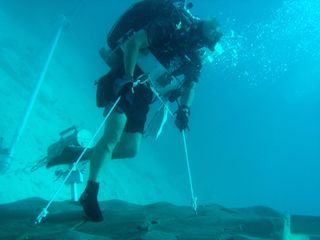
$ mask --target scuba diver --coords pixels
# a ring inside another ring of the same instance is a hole
[[[97,82],[97,105],[106,109],[105,113],[110,109],[110,105],[114,104],[119,97],[121,97],[117,105],[108,118],[103,135],[94,148],[90,160],[90,170],[89,177],[86,187],[79,200],[88,219],[97,222],[104,220],[99,206],[98,199],[99,184],[103,168],[107,166],[111,159],[131,158],[135,157],[139,149],[150,105],[154,100],[155,94],[151,87],[153,82],[146,81],[142,84],[134,84],[145,72],[139,64],[139,55],[146,51],[151,53],[168,72],[158,80],[158,86],[163,87],[169,86],[174,79],[178,79],[179,84],[167,91],[160,94],[171,102],[177,101],[178,108],[175,114],[175,124],[180,131],[188,130],[188,124],[191,104],[193,100],[196,86],[199,80],[204,49],[214,50],[215,46],[222,36],[219,24],[215,19],[201,20],[190,13],[191,4],[186,5],[185,1],[163,0],[144,0],[136,3],[120,17],[109,33],[107,43],[116,59],[113,63],[110,71]],[[106,60],[110,62],[111,56]]]

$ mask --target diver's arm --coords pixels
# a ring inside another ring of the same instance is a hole
[[[135,68],[139,54],[140,50],[148,47],[148,41],[147,34],[145,30],[141,30],[137,32],[125,42],[123,47],[124,55],[124,61],[125,75],[129,75],[129,76],[133,77]]]
[[[175,113],[176,115],[175,124],[181,132],[186,131],[184,130],[189,130],[189,126],[190,107],[194,98],[195,93],[195,89],[196,83],[192,82],[183,87],[178,109]]]
[[[188,84],[182,89],[182,94],[180,100],[180,105],[184,107],[190,108],[194,98],[195,94],[196,83],[194,82],[192,82]]]

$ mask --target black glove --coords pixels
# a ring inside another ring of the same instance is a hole
[[[190,108],[186,106],[180,106],[176,112],[175,111],[176,117],[175,124],[181,132],[186,130],[190,130],[188,125],[190,113]]]
[[[130,91],[132,90],[133,84],[133,78],[131,76],[125,75],[124,77],[116,79],[114,83],[113,89],[115,97],[119,97],[121,94],[122,96],[126,94]]]
[[[114,83],[113,90],[115,96],[117,97],[121,96],[130,104],[132,104],[133,100],[133,78],[130,76],[127,75],[123,77],[116,79]]]

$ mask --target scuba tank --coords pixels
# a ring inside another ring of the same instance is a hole
[[[143,0],[136,3],[131,6],[119,19],[113,26],[109,32],[107,36],[107,45],[113,50],[117,48],[119,44],[123,41],[124,37],[130,35],[129,32],[134,32],[140,30],[147,25],[160,19],[167,19],[171,18],[173,23],[177,22],[176,27],[180,30],[183,26],[188,30],[197,18],[193,16],[190,10],[194,5],[191,3],[186,4],[184,0]]]
[[[193,5],[189,4],[185,7],[185,1],[169,0],[145,0],[134,4],[123,14],[108,33],[107,42],[109,49],[104,47],[100,51],[100,55],[102,58],[111,69],[116,71],[119,67],[123,65],[123,56],[122,47],[124,43],[134,32],[139,30],[151,23],[161,19],[171,19],[170,21],[176,30],[175,32],[184,33],[190,30],[193,24],[199,20],[191,14],[189,10]],[[176,96],[183,83],[183,79],[173,77],[172,74],[176,69],[173,68],[167,69],[163,66],[151,51],[147,50],[140,53],[137,63],[137,66],[141,69],[143,73],[147,75],[153,86],[161,96],[167,97],[173,101],[170,93],[174,91]],[[104,92],[103,85],[100,81],[98,83],[97,95],[103,96],[103,94],[98,94]],[[104,107],[104,101],[97,99],[97,103],[98,107]]]

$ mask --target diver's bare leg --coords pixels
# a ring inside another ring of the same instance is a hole
[[[92,156],[91,155],[89,180],[85,190],[82,194],[80,198],[80,202],[88,219],[89,220],[98,222],[103,220],[103,217],[97,199],[99,187],[99,179],[103,169],[107,166],[108,162],[110,162],[113,150],[116,145],[120,140],[121,136],[127,120],[125,114],[116,113],[112,113],[106,123],[105,130],[104,134],[95,147]]]
[[[112,156],[112,159],[135,158],[140,148],[141,141],[142,137],[142,134],[138,132],[136,133],[127,132],[123,132],[121,139],[118,143],[114,149]]]
[[[120,140],[124,128],[127,120],[125,114],[113,113],[110,116],[110,117],[106,123],[104,134],[95,147],[90,161],[90,169],[89,180],[99,182],[100,178],[100,174],[105,167],[111,159],[112,153],[115,147]]]

